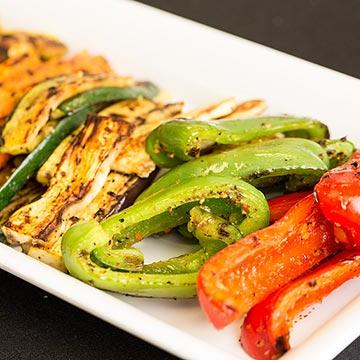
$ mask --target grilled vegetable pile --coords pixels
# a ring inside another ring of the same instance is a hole
[[[249,354],[258,359],[274,359],[288,351],[290,325],[296,314],[360,272],[359,238],[360,152],[346,139],[329,139],[329,129],[322,122],[309,118],[289,116],[262,116],[267,104],[262,99],[239,103],[233,97],[186,113],[181,102],[164,103],[155,84],[117,75],[103,57],[81,53],[66,59],[66,46],[56,39],[44,35],[15,32],[0,34],[0,112],[1,134],[0,159],[0,219],[2,234],[9,245],[20,246],[26,253],[95,287],[124,294],[149,297],[188,298],[197,295],[205,313],[216,328],[221,328],[246,314],[241,333],[241,344]],[[175,230],[194,245],[194,250],[176,257],[148,263],[137,244],[149,236],[158,236]],[[285,195],[266,200],[275,191]],[[155,181],[160,168],[164,169]]]
[[[246,315],[241,331],[240,341],[245,351],[256,359],[276,359],[290,349],[289,338],[291,325],[295,316],[311,304],[322,300],[325,296],[345,282],[360,275],[360,257],[356,222],[359,191],[358,163],[360,155],[358,150],[346,163],[325,173],[316,185],[314,194],[297,193],[274,199],[269,202],[271,217],[274,222],[271,226],[254,233],[242,239],[213,256],[200,270],[197,285],[199,299],[205,313],[216,328],[222,328],[241,316]]]
[[[146,144],[148,152],[158,166],[175,166],[141,194],[134,205],[102,222],[90,222],[73,227],[64,235],[62,249],[66,267],[72,275],[101,288],[133,295],[149,296],[186,297],[195,296],[196,273],[208,258],[231,243],[237,242],[225,250],[237,247],[249,257],[253,245],[246,236],[269,225],[269,210],[264,195],[256,189],[282,184],[290,190],[313,186],[337,159],[348,159],[354,150],[353,145],[345,140],[334,141],[324,140],[328,133],[327,128],[314,120],[280,117],[216,121],[173,120],[156,128],[148,138]],[[132,245],[148,236],[166,231],[187,224],[187,232],[199,241],[199,250],[179,257],[145,265],[142,252]],[[320,231],[316,238],[314,229],[320,226],[316,217],[301,210],[304,224],[302,231],[313,231],[314,238],[307,248],[296,245],[299,240],[296,236],[286,244],[290,257],[298,257],[296,268],[291,272],[278,261],[285,274],[278,286],[287,282],[319,262],[327,256],[336,252],[338,248],[336,241],[328,241]],[[302,138],[285,138],[261,141],[250,144],[245,142],[276,134],[281,133],[287,135],[290,130],[292,136],[304,136],[323,141],[319,144],[311,140]],[[275,240],[263,249],[264,256],[270,251],[282,254]],[[212,153],[202,156],[200,151],[192,151],[195,142],[199,149],[208,150],[203,144],[211,144]],[[284,233],[294,223],[282,225]],[[232,146],[230,148],[219,147],[219,143]],[[285,235],[278,230],[279,239],[283,239]],[[186,162],[176,167],[175,162],[181,161]],[[207,264],[211,263],[218,256],[213,256]],[[245,236],[245,243],[240,239]],[[318,252],[313,255],[314,248]],[[331,162],[328,154],[332,155]]]
[[[3,122],[1,133],[1,176],[0,201],[2,231],[11,245],[21,245],[28,254],[65,271],[60,248],[61,236],[66,229],[78,221],[92,219],[102,219],[132,202],[154,175],[155,167],[144,155],[143,144],[145,135],[163,121],[181,112],[181,104],[166,105],[149,100],[158,94],[157,86],[147,82],[140,82],[128,77],[121,77],[114,73],[103,57],[81,53],[71,58],[63,58],[67,47],[57,40],[43,35],[20,33],[0,33],[1,61],[0,112]],[[139,146],[139,160],[133,159],[129,143]],[[121,162],[127,158],[128,168],[121,168]],[[135,162],[141,162],[142,170]]]
[[[200,119],[212,117],[243,116],[262,113],[266,104],[259,100],[239,104],[233,98],[184,114],[182,103],[164,103],[154,99],[160,90],[150,82],[140,82],[128,77],[118,76],[103,57],[90,55],[84,52],[69,58],[64,57],[67,47],[58,40],[44,35],[6,32],[0,34],[1,61],[0,102],[1,133],[0,180],[0,213],[3,236],[10,245],[21,246],[25,253],[66,272],[61,251],[61,239],[64,232],[73,224],[94,219],[100,221],[131,205],[144,188],[152,181],[157,172],[157,167],[145,150],[145,141],[149,133],[159,125],[177,116],[194,116]]]

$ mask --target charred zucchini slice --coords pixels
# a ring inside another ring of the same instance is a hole
[[[60,239],[63,233],[72,223],[76,222],[78,214],[83,212],[100,191],[107,179],[110,169],[110,165],[116,155],[120,141],[131,133],[132,126],[116,116],[103,117],[95,115],[89,117],[85,125],[72,141],[64,153],[55,175],[52,179],[47,190],[40,199],[21,208],[13,214],[5,224],[2,229],[9,243],[16,245],[29,244],[61,258],[60,245]]]
[[[50,119],[51,112],[55,110],[63,101],[83,92],[92,89],[102,87],[104,88],[117,86],[120,89],[126,91],[128,86],[134,85],[134,81],[129,78],[122,78],[107,74],[93,75],[80,74],[64,76],[45,81],[35,86],[22,98],[3,128],[2,135],[3,144],[0,151],[14,155],[28,153],[32,151],[39,144],[42,139],[40,133],[42,129]],[[97,103],[102,102],[100,99]],[[96,101],[93,101],[90,105]]]
[[[58,125],[38,146],[32,153],[28,155],[20,165],[16,169],[2,186],[0,189],[0,211],[10,202],[13,197],[28,181],[36,172],[52,153],[65,137],[71,133],[84,122],[89,113],[97,110],[97,107],[92,107],[83,110],[63,119]]]

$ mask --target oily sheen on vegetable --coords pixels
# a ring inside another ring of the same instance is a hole
[[[61,120],[57,125],[31,152],[0,189],[0,209],[7,205],[18,190],[20,190],[28,180],[44,163],[63,140],[84,122],[89,114],[98,110],[104,107],[103,98],[96,99],[92,96],[87,104],[82,97],[81,104],[81,109],[73,109],[74,112]],[[5,143],[0,149],[6,152],[10,152],[13,147],[6,143],[7,138],[18,149],[24,150],[24,142],[10,134],[18,133],[13,128],[18,126],[18,123],[23,123],[28,114],[24,109],[29,106],[32,108],[38,108],[38,97],[47,98],[47,95],[57,81],[64,82],[64,78],[56,80],[50,80],[38,85],[33,89],[23,98],[6,124],[2,134],[3,139]],[[134,88],[128,87],[121,87],[117,88],[117,96],[122,99],[127,98],[136,98],[141,95],[151,97],[157,95],[157,89],[154,85],[148,84],[143,85],[138,85]],[[35,123],[26,124],[33,130],[39,128],[39,119],[35,118]],[[20,137],[24,134],[31,133],[31,131],[20,132]],[[49,112],[43,121],[47,122],[50,115]],[[69,85],[74,86],[72,77]],[[93,86],[94,79],[92,79],[91,86]],[[52,85],[48,86],[50,81]],[[46,110],[50,111],[51,107]],[[125,81],[121,80],[122,84]]]
[[[204,243],[201,249],[192,255],[169,260],[171,266],[163,266],[164,274],[152,270],[152,266],[157,268],[159,264],[147,265],[144,270],[138,271],[138,260],[135,272],[128,272],[121,267],[117,267],[117,260],[127,256],[129,247],[145,237],[185,223],[189,221],[189,210],[193,207],[201,204],[205,207],[213,207],[218,209],[229,217],[239,218],[236,225],[239,230],[240,234],[246,235],[268,224],[269,213],[267,203],[263,194],[252,186],[240,180],[211,176],[207,178],[200,178],[187,180],[178,187],[165,189],[153,199],[136,204],[100,223],[91,222],[75,226],[66,232],[62,241],[62,249],[65,265],[72,275],[99,288],[133,295],[167,297],[187,297],[195,295],[195,288],[197,271],[205,259],[212,255],[213,248]],[[194,262],[193,256],[197,263],[180,273],[174,263],[188,261]],[[100,256],[104,253],[110,261],[104,264],[101,258],[93,262],[98,256],[97,250],[101,248]],[[135,262],[130,257],[129,264]],[[106,266],[98,266],[99,262]],[[111,261],[113,257],[116,261]]]
[[[254,184],[272,184],[282,178],[306,186],[307,183],[313,184],[329,166],[327,150],[309,139],[286,139],[266,141],[204,156],[181,165],[161,177],[140,197],[136,204],[99,224],[91,223],[70,229],[63,238],[62,249],[66,267],[72,275],[101,288],[134,295],[170,297],[186,297],[195,295],[195,281],[198,270],[205,261],[228,244],[235,242],[256,229],[260,229],[269,224],[264,214],[268,213],[267,206],[258,197],[258,204],[251,207],[237,204],[235,194],[246,200],[247,190],[240,191],[241,186],[235,184],[247,184],[248,191],[255,188],[236,177],[253,180]],[[131,248],[133,244],[148,236],[179,226],[187,225],[188,232],[199,241],[200,250],[153,264],[143,265],[143,256],[138,249]],[[251,231],[244,231],[244,225],[252,218],[260,219]],[[201,196],[193,198],[190,194],[193,185],[193,191],[203,189]],[[219,192],[217,183],[229,185]],[[213,171],[226,160],[226,166],[220,167],[220,171]],[[347,156],[351,155],[354,146],[350,145]],[[263,156],[263,163],[254,161]],[[243,163],[247,164],[241,173]],[[329,251],[324,244],[324,252]],[[224,196],[227,200],[218,200]],[[237,185],[237,190],[230,186]],[[82,238],[81,226],[84,230]],[[131,264],[136,264],[132,270]]]
[[[348,162],[326,173],[315,187],[316,195],[321,209],[326,218],[334,224],[334,228],[337,239],[349,247],[360,247],[360,150],[357,151]]]
[[[255,359],[260,360],[273,360],[278,358],[290,349],[289,337],[290,329],[296,315],[312,304],[319,302],[327,295],[347,281],[360,275],[360,250],[353,250],[351,251],[344,251],[335,256],[313,270],[281,288],[253,307],[247,314],[241,329],[241,333],[240,342],[246,352]]]
[[[216,328],[222,328],[241,316],[277,289],[291,281],[316,265],[322,260],[338,251],[339,245],[335,240],[331,224],[324,218],[315,201],[314,197],[310,195],[299,202],[287,212],[285,216],[267,228],[255,232],[222,250],[207,261],[200,271],[197,284],[198,296],[202,307],[209,319]]]
[[[241,146],[212,153],[182,164],[170,170],[155,182],[139,196],[138,201],[146,198],[166,187],[171,186],[182,180],[195,177],[211,175],[222,176],[230,176],[244,180],[259,188],[273,186],[284,183],[286,189],[292,191],[313,186],[330,166],[330,160],[328,154],[329,148],[334,156],[341,153],[344,160],[349,159],[354,151],[354,145],[347,141],[333,140],[331,146],[325,141],[320,145],[311,140],[299,138],[285,138],[283,139],[269,140],[251,144],[245,144]],[[338,145],[335,153],[333,144]]]
[[[0,36],[0,118],[1,132],[0,155],[0,241],[20,249],[28,255],[101,289],[143,297],[188,298],[197,295],[203,310],[216,328],[222,328],[245,314],[240,343],[250,356],[260,360],[276,359],[290,349],[289,336],[295,315],[359,273],[360,203],[360,153],[347,138],[331,139],[325,123],[307,117],[262,115],[267,107],[265,100],[255,99],[239,102],[233,96],[196,109],[186,110],[184,102],[168,102],[168,93],[162,92],[152,83],[117,74],[104,57],[83,52],[66,58],[67,45],[49,35],[1,31]],[[176,230],[191,247],[191,251],[178,256],[149,263],[137,244],[150,236],[158,237]]]
[[[151,133],[147,140],[146,148],[151,157],[158,166],[170,168],[200,156],[202,152],[215,144],[222,145],[239,145],[256,139],[281,133],[289,137],[297,137],[308,138],[315,141],[319,141],[329,137],[328,129],[325,125],[318,121],[306,118],[300,118],[285,116],[267,117],[218,121],[209,120],[207,121],[197,121],[186,119],[176,119],[160,126]]]

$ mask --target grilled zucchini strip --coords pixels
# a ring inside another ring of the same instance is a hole
[[[237,102],[234,96],[230,98],[227,98],[196,109],[187,112],[182,115],[185,118],[195,118],[198,120],[207,120],[222,117],[227,115],[233,112],[237,106]]]
[[[28,155],[1,186],[0,191],[0,210],[4,208],[9,203],[13,197],[29,180],[36,172],[66,136],[70,134],[84,122],[88,114],[92,111],[96,111],[98,107],[91,107],[78,112],[62,120],[58,125],[39,145],[32,153]]]
[[[61,262],[61,254],[58,242],[69,223],[76,221],[74,217],[81,213],[96,196],[103,186],[110,171],[110,166],[119,149],[119,141],[124,137],[128,136],[132,129],[130,125],[116,116],[102,117],[92,115],[82,129],[68,146],[54,175],[47,190],[39,200],[21,208],[13,214],[2,228],[9,243],[16,245],[28,243],[49,253],[49,258],[54,257]]]
[[[11,203],[6,206],[5,208],[0,211],[0,226],[3,226],[13,213],[17,210],[23,206],[28,204],[40,197],[44,190],[39,184],[35,182],[30,182],[24,189],[20,190]]]
[[[100,87],[116,86],[122,88],[134,85],[134,81],[129,78],[122,78],[106,74],[94,75],[85,75],[80,73],[78,74],[55,78],[41,83],[32,88],[22,99],[5,125],[2,132],[3,145],[0,149],[0,151],[14,155],[18,154],[29,153],[39,144],[42,139],[39,133],[49,120],[51,113],[65,100],[71,97],[88,90]]]
[[[82,212],[78,214],[79,221],[87,221],[94,219],[101,221],[109,215],[118,212],[117,208],[121,206],[124,201],[124,196],[128,190],[129,190],[135,185],[138,180],[136,176],[126,175],[121,174],[111,171],[108,176],[104,185],[101,190],[87,207]]]
[[[267,108],[267,104],[266,101],[259,99],[254,99],[237,104],[237,105],[233,112],[221,118],[224,119],[245,119],[251,117],[255,117],[260,115],[264,113]],[[212,118],[210,118],[206,120],[210,120]]]
[[[119,154],[111,165],[111,169],[123,174],[136,175],[142,178],[147,178],[155,169],[155,165],[145,151],[145,140],[149,133],[156,127],[167,120],[169,120],[181,112],[183,103],[176,103],[164,105],[147,99],[139,98],[140,99],[122,101],[106,108],[99,113],[103,116],[116,115],[135,126],[133,133],[128,138],[124,139]],[[71,141],[72,134],[60,144],[50,157],[40,169],[37,174],[37,180],[44,185],[48,184],[51,178],[56,173],[56,166],[66,148],[66,144]]]
[[[59,144],[46,161],[41,167],[37,173],[36,180],[43,185],[48,186],[52,178],[55,174],[58,166],[66,150],[71,143],[82,128],[80,127],[73,132],[68,136]]]
[[[136,198],[153,179],[153,174],[146,179],[131,175],[124,175],[112,171],[109,174],[103,186],[100,191],[88,205],[74,216],[65,218],[62,225],[65,230],[74,224],[93,219],[100,221],[112,215],[133,204]],[[46,240],[51,246],[47,247],[36,245],[25,246],[29,255],[65,272],[65,270],[59,248],[61,239],[61,235],[57,232],[51,232]]]
[[[187,118],[199,120],[223,119],[238,118],[242,118],[243,119],[254,116],[257,116],[261,114],[266,110],[267,106],[266,102],[263,100],[251,100],[240,103],[237,103],[236,99],[232,97],[196,109],[182,114],[182,117]]]

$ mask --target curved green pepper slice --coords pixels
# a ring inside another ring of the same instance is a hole
[[[190,214],[193,208],[200,206],[211,211],[215,216],[213,224],[224,222],[226,226],[235,227],[240,237],[267,226],[269,221],[269,212],[267,202],[263,194],[251,185],[241,180],[229,177],[210,176],[185,180],[179,186],[169,188],[154,198],[134,205],[100,223],[93,221],[72,227],[65,234],[62,241],[62,251],[65,264],[70,273],[81,280],[103,289],[132,295],[164,297],[193,297],[195,293],[197,271],[207,258],[227,244],[216,239],[209,233],[209,239],[200,241],[201,248],[192,253],[175,258],[143,266],[140,271],[141,260],[134,252],[124,261],[132,245],[146,237],[188,222],[191,216],[196,217],[196,214]],[[220,213],[223,220],[218,219]],[[231,241],[237,240],[230,236]],[[132,261],[136,266],[131,267]],[[206,232],[206,228],[201,231]]]
[[[344,140],[334,140],[323,142],[323,147],[310,140],[298,138],[286,138],[256,143],[202,156],[196,159],[183,164],[168,171],[148,188],[137,198],[138,202],[171,186],[175,186],[185,179],[210,175],[223,176],[232,176],[248,182],[257,187],[265,187],[278,182],[284,179],[287,190],[296,190],[314,185],[336,160],[341,158],[343,161],[349,158],[355,149],[353,144]],[[327,153],[331,154],[331,164]]]
[[[270,136],[278,133],[282,133],[287,137],[296,137],[307,138],[315,141],[319,141],[330,136],[327,126],[318,121],[306,118],[301,118],[285,116],[278,117],[264,117],[247,119],[216,121],[198,121],[186,119],[177,119],[161,125],[152,132],[147,140],[146,147],[147,151],[153,160],[158,166],[170,168],[200,156],[201,152],[212,147],[216,144],[221,145],[238,145],[261,137]]]

